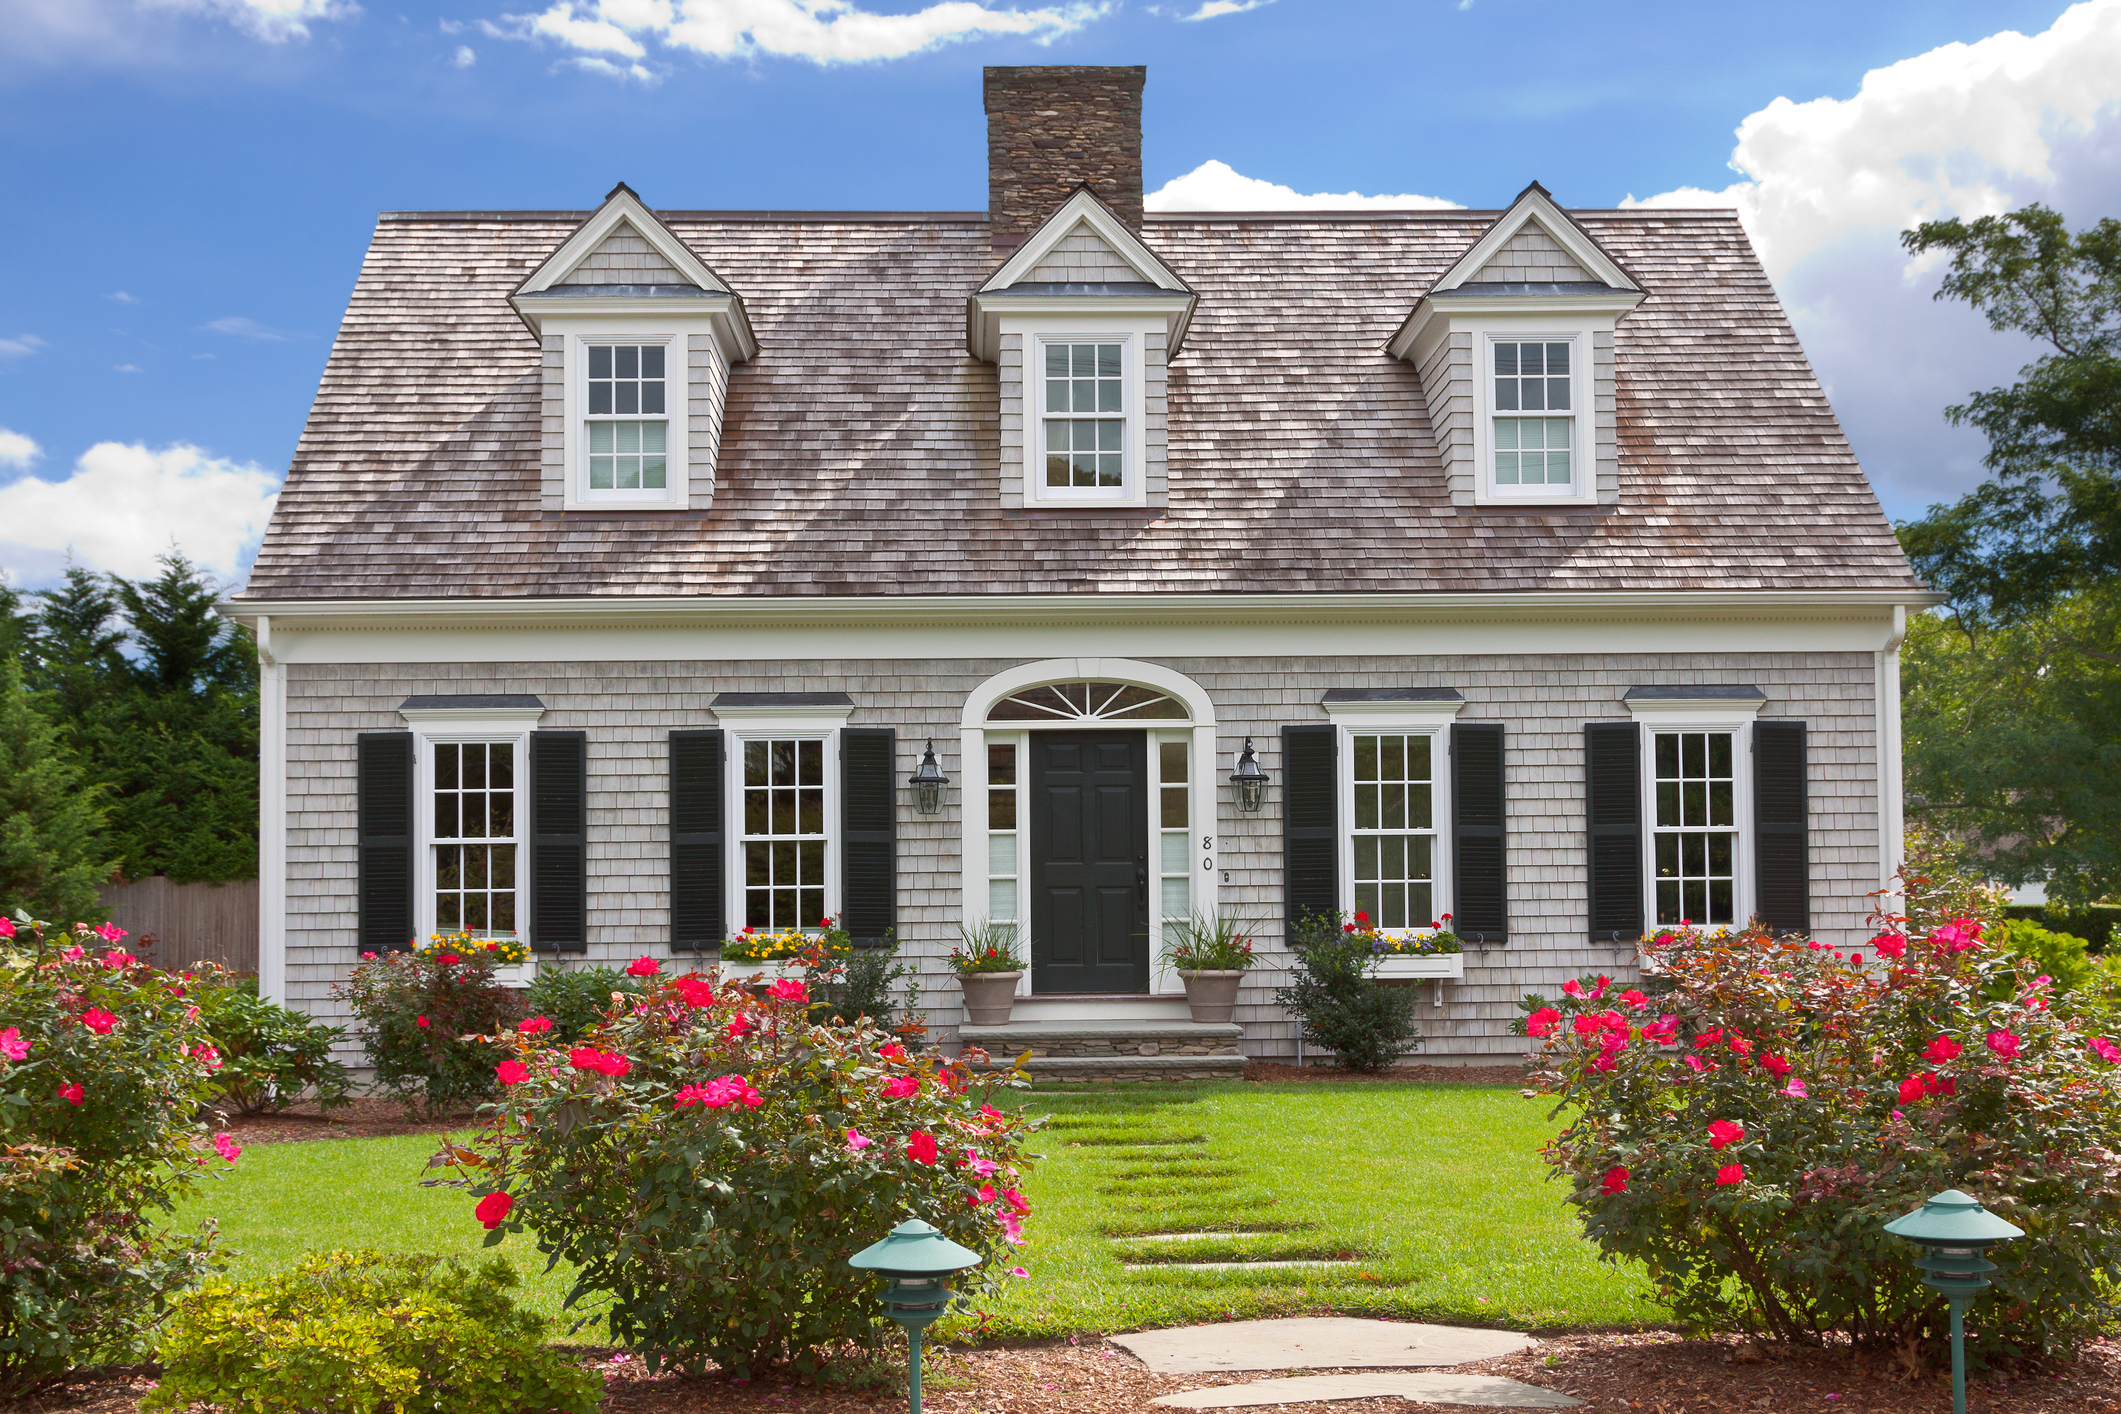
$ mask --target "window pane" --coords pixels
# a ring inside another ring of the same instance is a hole
[[[612,350],[607,346],[591,346],[588,351],[589,375],[592,379],[609,379],[612,375]]]
[[[1164,918],[1184,918],[1190,915],[1190,881],[1188,877],[1165,878],[1161,882],[1161,900]]]
[[[1161,779],[1165,784],[1186,782],[1188,778],[1188,744],[1184,742],[1162,742],[1159,747],[1159,767]]]
[[[640,348],[640,376],[645,379],[663,379],[665,375],[665,348],[660,345],[647,345]]]
[[[1536,379],[1524,379],[1519,381],[1519,400],[1516,406],[1526,410],[1536,411],[1544,409],[1546,405],[1543,397],[1544,381]]]
[[[1166,828],[1184,828],[1189,824],[1187,794],[1187,788],[1182,785],[1163,788],[1161,792],[1161,825]]]
[[[1569,371],[1569,344],[1564,341],[1545,344],[1546,362],[1546,372],[1550,375],[1566,375]]]
[[[824,793],[821,788],[804,788],[797,792],[799,802],[797,828],[801,834],[824,834]]]
[[[495,789],[511,789],[513,784],[514,745],[510,743],[493,743],[488,745],[488,785]]]
[[[1095,346],[1091,345],[1070,345],[1072,360],[1072,375],[1077,378],[1090,378],[1095,376]]]
[[[1378,785],[1358,783],[1354,786],[1355,829],[1379,829]]]
[[[1569,383],[1566,378],[1549,378],[1545,385],[1545,406],[1551,410],[1565,410],[1570,408]]]
[[[771,827],[774,834],[797,834],[797,791],[787,788],[772,790]]]
[[[1121,411],[1121,383],[1115,380],[1101,380],[1098,385],[1097,410],[1102,413],[1117,413]]]
[[[614,376],[620,379],[637,379],[640,375],[639,346],[627,345],[614,346],[612,351],[615,361]]]
[[[1067,378],[1069,370],[1069,345],[1055,343],[1050,343],[1046,346],[1046,369],[1048,378],[1059,380]]]
[[[1355,877],[1360,880],[1377,878],[1379,869],[1379,842],[1376,836],[1359,836],[1354,841]]]
[[[1183,829],[1163,832],[1161,839],[1160,873],[1184,873],[1188,871],[1188,853],[1187,844],[1189,836]]]
[[[435,783],[437,788],[454,790],[460,785],[458,769],[460,746],[454,743],[442,743],[435,746]]]
[[[1012,830],[1017,827],[1016,810],[1016,794],[1013,787],[990,790],[988,796],[988,825],[990,829]]]
[[[1536,343],[1525,343],[1517,347],[1520,365],[1519,372],[1524,375],[1531,376],[1539,375],[1544,371],[1542,361],[1543,345]]]
[[[1495,444],[1498,449],[1516,449],[1519,445],[1519,436],[1524,420],[1518,419],[1498,419],[1495,424]]]
[[[990,834],[988,848],[988,873],[995,875],[1013,875],[1017,873],[1017,837],[1013,834]]]
[[[447,889],[459,889],[462,882],[462,856],[463,850],[461,846],[446,846],[436,850],[438,886]]]
[[[1096,353],[1097,361],[1096,374],[1101,379],[1118,379],[1121,375],[1121,346],[1116,344],[1102,344],[1097,346]]]
[[[458,834],[458,795],[437,790],[434,801],[434,836],[438,839],[456,838]]]
[[[1016,758],[1016,746],[1012,744],[994,744],[987,747],[989,780],[990,785],[1015,784]]]
[[[756,836],[771,833],[769,826],[771,792],[761,787],[745,790],[744,830],[746,834]]]
[[[1495,392],[1495,406],[1498,411],[1518,411],[1519,403],[1518,384],[1515,379],[1499,380]]]
[[[1013,879],[998,879],[989,881],[989,918],[995,920],[1015,920],[1017,903],[1017,882]]]
[[[1513,343],[1496,343],[1494,347],[1495,371],[1498,376],[1513,377],[1517,375],[1517,345]]]

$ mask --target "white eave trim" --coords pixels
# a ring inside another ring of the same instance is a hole
[[[1464,701],[1328,701],[1320,704],[1331,721],[1350,725],[1373,724],[1384,721],[1426,724],[1449,722],[1461,713],[1466,705]]]
[[[732,364],[748,361],[757,355],[758,346],[741,299],[730,293],[704,293],[699,296],[625,297],[621,296],[559,296],[520,294],[509,297],[511,305],[534,335],[541,336],[545,318],[628,316],[644,318],[706,319],[726,360]]]
[[[1628,290],[1637,290],[1636,282],[1534,182],[1430,288],[1430,294],[1449,291],[1471,280],[1505,244],[1528,224],[1535,223],[1568,254],[1579,267],[1601,283]]]
[[[1645,299],[1643,291],[1616,289],[1610,291],[1565,295],[1534,295],[1424,296],[1387,343],[1387,351],[1396,358],[1408,358],[1426,328],[1438,317],[1511,315],[1612,314],[1617,325]]]
[[[518,295],[536,294],[560,282],[591,254],[620,223],[630,224],[672,267],[694,284],[716,293],[731,293],[727,284],[627,188],[622,184],[535,270],[515,290]]]
[[[780,725],[814,727],[820,722],[843,726],[854,709],[853,703],[841,704],[719,706],[709,708],[717,722],[736,724],[740,723],[750,727]]]
[[[974,357],[989,362],[998,362],[1002,317],[1086,316],[1154,314],[1163,316],[1167,333],[1166,362],[1178,354],[1198,297],[1189,293],[1146,295],[1021,295],[1001,291],[971,295],[967,308],[967,349]]]
[[[709,625],[992,625],[1171,624],[1560,622],[1859,621],[1889,618],[1894,608],[1924,608],[1945,602],[1932,590],[1881,590],[1682,591],[1330,594],[1176,594],[534,597],[379,599],[223,600],[216,607],[224,616],[247,625],[269,615],[276,635],[298,630],[409,629],[454,626],[526,628],[596,624],[686,627]]]

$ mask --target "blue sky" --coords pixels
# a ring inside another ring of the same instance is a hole
[[[48,583],[66,555],[132,574],[171,539],[225,576],[241,572],[294,444],[379,209],[590,207],[619,178],[668,208],[980,208],[986,203],[980,66],[1022,63],[1145,63],[1147,185],[1189,205],[1287,204],[1280,194],[1351,193],[1494,206],[1537,177],[1570,206],[1612,206],[1629,199],[1739,205],[1889,512],[1905,516],[1978,480],[1979,440],[1942,426],[1941,405],[2009,375],[2031,350],[1928,298],[1935,274],[1907,266],[1891,236],[1911,220],[2049,201],[2079,223],[2121,210],[2121,0],[2024,2],[1565,5],[1538,0],[1189,0],[1160,4],[1013,0],[455,0],[439,6],[317,0],[0,0],[1,263],[0,303],[0,561],[20,584]]]

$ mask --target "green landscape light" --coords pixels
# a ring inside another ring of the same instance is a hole
[[[1925,1250],[1917,1260],[1923,1284],[1946,1295],[1950,1312],[1953,1376],[1954,1414],[1965,1414],[1964,1310],[1974,1295],[1988,1286],[1987,1274],[1999,1269],[1982,1255],[1989,1246],[2025,1235],[2020,1228],[1987,1212],[1977,1200],[1957,1190],[1948,1190],[1928,1199],[1922,1208],[1885,1225],[1885,1230],[1921,1245]]]
[[[887,1237],[851,1257],[848,1264],[855,1269],[874,1271],[888,1280],[883,1297],[886,1317],[905,1328],[909,1336],[909,1414],[919,1414],[921,1399],[921,1346],[923,1329],[946,1314],[954,1293],[944,1280],[957,1272],[981,1265],[981,1255],[951,1241],[924,1221],[910,1220],[897,1226]]]

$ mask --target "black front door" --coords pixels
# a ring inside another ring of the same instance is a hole
[[[1029,785],[1032,984],[1036,993],[1147,992],[1149,980],[1145,732],[1031,733]]]

